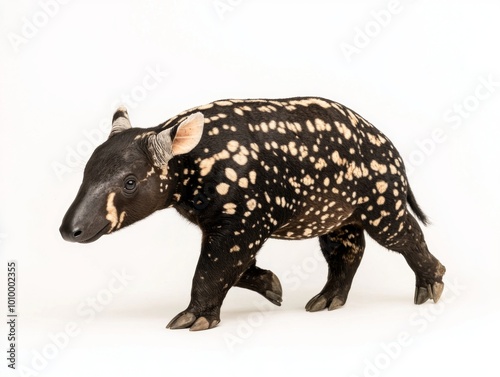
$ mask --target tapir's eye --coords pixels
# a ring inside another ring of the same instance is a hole
[[[129,191],[131,191],[135,189],[136,185],[136,181],[134,179],[130,179],[126,181],[125,188]]]
[[[124,181],[124,189],[125,193],[130,194],[131,194],[136,190],[137,186],[137,182],[135,178],[135,177],[128,176]]]

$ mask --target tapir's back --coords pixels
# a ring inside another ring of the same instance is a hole
[[[203,139],[197,149],[203,153],[220,152],[232,139],[247,148],[260,150],[255,152],[268,156],[274,155],[289,156],[284,160],[292,164],[296,159],[303,167],[310,166],[319,171],[323,171],[327,159],[339,166],[348,166],[345,172],[349,181],[351,172],[357,179],[367,175],[367,169],[374,159],[379,164],[393,164],[399,168],[402,164],[402,160],[391,142],[375,127],[354,111],[336,102],[316,97],[299,97],[284,99],[252,99],[246,100],[234,99],[217,101],[188,110],[171,119],[161,126],[168,127],[175,124],[181,119],[200,110],[205,118],[205,129]],[[335,167],[334,171],[342,171]],[[209,152],[204,152],[207,147]]]

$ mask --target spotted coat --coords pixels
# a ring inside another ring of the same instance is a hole
[[[87,165],[81,189],[63,221],[61,232],[65,240],[89,242],[141,219],[159,209],[172,207],[203,230],[202,250],[193,280],[192,298],[188,307],[170,322],[169,327],[199,330],[214,327],[219,321],[220,305],[232,285],[255,290],[277,305],[281,303],[282,290],[278,278],[270,271],[259,268],[255,263],[257,253],[268,238],[297,239],[319,237],[321,248],[329,266],[329,275],[324,289],[306,305],[306,310],[334,309],[343,306],[364,250],[364,231],[380,244],[403,255],[416,275],[415,303],[421,304],[430,298],[437,302],[443,288],[442,279],[445,269],[429,252],[419,225],[407,207],[425,224],[427,218],[417,204],[408,183],[402,158],[388,138],[361,116],[343,105],[323,98],[221,100],[188,110],[153,128],[145,129],[131,128],[126,110],[122,108],[115,113],[110,138],[96,150]]]

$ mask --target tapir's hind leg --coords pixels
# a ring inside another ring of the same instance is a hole
[[[368,221],[365,228],[369,235],[381,245],[391,250],[401,253],[404,257],[416,276],[416,286],[414,300],[414,304],[421,304],[432,298],[435,303],[439,300],[444,287],[442,279],[446,269],[429,251],[420,227],[413,215],[406,210],[394,220],[389,217],[384,218],[379,223],[377,220],[375,227],[373,221]]]
[[[235,286],[252,290],[262,295],[274,304],[280,306],[282,301],[282,288],[279,280],[275,274],[271,271],[262,269],[256,266],[254,262],[243,274],[235,285]]]
[[[310,300],[306,306],[306,310],[311,312],[318,311],[325,309],[332,310],[340,307],[345,304],[352,282],[353,278],[360,263],[364,252],[365,244],[363,229],[354,225],[347,225],[331,233],[320,237],[320,244],[322,252],[327,261],[329,269],[327,282],[321,292]]]

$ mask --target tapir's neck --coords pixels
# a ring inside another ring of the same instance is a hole
[[[203,188],[198,181],[197,171],[191,159],[187,156],[184,156],[172,159],[169,164],[170,177],[169,188],[171,191],[168,192],[167,207],[174,207],[181,215],[194,222],[198,211],[198,201],[200,192],[203,192]]]
[[[193,180],[189,162],[185,158],[179,157],[175,157],[169,162],[168,171],[168,177],[167,198],[166,207],[174,207],[188,199],[191,184]]]
[[[180,199],[182,187],[181,188],[182,180],[182,161],[177,159],[172,159],[168,165],[168,173],[160,189],[166,190],[165,204],[165,208],[171,207],[175,205],[178,201]]]

